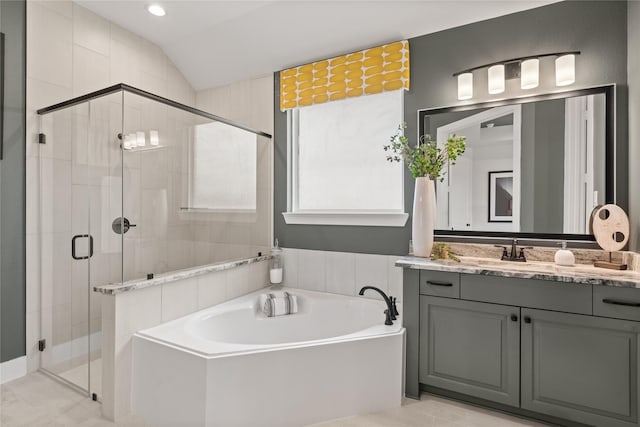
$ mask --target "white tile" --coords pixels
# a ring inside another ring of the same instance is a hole
[[[110,26],[108,21],[74,2],[73,7],[73,39],[74,43],[106,56],[109,56],[110,30]]]
[[[142,72],[162,80],[166,80],[166,56],[160,47],[144,39],[141,39],[140,52],[142,60],[141,65]]]
[[[27,367],[27,372],[33,372],[40,368],[40,353],[38,349],[38,341],[42,338],[40,326],[41,322],[41,315],[39,311],[27,313],[26,318],[26,345]]]
[[[141,192],[142,196],[140,229],[138,230],[142,238],[167,239],[168,216],[167,195],[166,189],[143,189]]]
[[[191,278],[162,285],[162,322],[169,321],[193,312],[197,311],[198,301],[198,288],[196,278]]]
[[[227,244],[215,243],[213,246],[213,262],[230,261],[228,260],[240,259],[249,257],[253,255],[251,251],[251,246],[244,244]]]
[[[241,266],[227,270],[227,299],[233,299],[237,297],[245,294],[249,292],[249,270],[248,266]]]
[[[398,302],[402,301],[403,297],[403,268],[395,266],[395,262],[402,257],[398,256],[387,256],[388,264],[388,288],[389,294],[397,298]]]
[[[169,240],[168,249],[168,266],[170,271],[177,270],[187,267],[192,266],[191,262],[193,254],[193,242],[186,240]]]
[[[40,164],[39,158],[33,157],[26,158],[26,234],[34,234],[39,232],[40,228],[40,221],[39,217],[40,207]]]
[[[388,294],[388,261],[387,256],[382,255],[360,254],[355,254],[356,264],[356,289],[358,290],[362,287],[367,285],[379,288],[384,292]],[[365,296],[372,298],[383,299],[380,295],[373,291],[366,291]]]
[[[166,78],[158,77],[153,74],[143,71],[141,74],[141,79],[140,83],[139,88],[158,95],[160,96],[167,97],[167,83]],[[144,61],[143,63],[143,69],[144,67]]]
[[[333,252],[326,252],[325,258],[326,260],[326,291],[344,295],[355,295],[356,291],[355,272],[355,256],[353,253]]]
[[[73,234],[86,234],[89,229],[89,187],[85,185],[72,185],[71,188],[72,209],[71,226],[71,230]]]
[[[51,280],[52,304],[54,305],[71,304],[71,266],[72,262],[81,262],[72,259],[70,255],[71,247],[71,237],[70,233],[54,233],[52,237],[52,244],[51,261],[53,266]]]
[[[34,3],[48,8],[66,17],[71,19],[73,16],[73,7],[72,9],[73,1],[42,0],[40,1],[30,1],[26,4],[30,4]]]
[[[27,18],[28,33],[27,42],[27,76],[68,88],[72,88],[72,23],[71,19],[60,14],[55,11],[44,6],[40,3],[31,4]]]
[[[41,170],[43,186],[41,190],[42,232],[62,232],[71,230],[71,165],[69,161],[53,159],[42,159],[42,166]]]
[[[198,297],[198,309],[202,309],[208,307],[224,302],[227,298],[227,271],[220,271],[197,277]]]
[[[121,335],[116,337],[115,348],[114,381],[114,391],[115,397],[113,410],[115,419],[117,420],[123,417],[130,415],[130,403],[132,367],[132,335]]]
[[[67,345],[71,338],[71,315],[70,304],[63,304],[52,307],[51,316],[52,327],[51,342],[55,349],[53,353],[57,355],[58,361],[68,361],[71,356],[71,346]]]
[[[141,49],[141,38],[135,34],[123,28],[112,22],[110,24],[110,33],[111,39],[128,45],[135,48],[137,50]]]
[[[284,286],[296,288],[299,287],[298,282],[298,249],[283,248],[283,261],[284,265],[283,272],[283,282]]]
[[[172,99],[190,106],[195,106],[195,92],[193,89],[180,72],[169,60],[166,65],[167,69],[168,97]]]
[[[249,265],[249,292],[252,292],[270,285],[269,278],[269,261],[261,261]]]
[[[161,314],[162,288],[157,286],[123,293],[116,295],[116,334],[120,335],[129,334],[161,324]]]
[[[40,239],[38,234],[26,234],[26,281],[26,314],[40,311],[41,301],[40,271]]]
[[[109,83],[109,62],[108,57],[78,45],[73,45],[73,71],[74,75],[73,82],[73,92],[74,96],[80,96],[106,87]]]
[[[71,266],[71,306],[72,324],[75,325],[87,321],[89,316],[89,288],[90,284],[89,275],[89,263],[85,261],[74,260]],[[94,264],[92,261],[92,268]]]
[[[316,291],[325,291],[325,252],[321,251],[305,250],[300,250],[298,253],[298,276],[299,288]]]
[[[211,246],[208,242],[194,241],[193,244],[193,259],[194,265],[205,265],[211,263]]]

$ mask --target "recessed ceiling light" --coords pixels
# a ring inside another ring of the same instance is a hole
[[[164,16],[166,13],[163,7],[157,4],[152,4],[147,7],[148,12],[156,16]]]

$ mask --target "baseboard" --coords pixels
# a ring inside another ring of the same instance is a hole
[[[27,360],[26,356],[22,356],[2,363],[0,365],[0,385],[5,383],[22,377],[27,374]]]

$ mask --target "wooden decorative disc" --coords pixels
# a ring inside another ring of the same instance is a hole
[[[629,220],[623,209],[614,204],[608,204],[597,208],[593,217],[592,230],[598,244],[603,250],[611,252],[618,251],[624,248],[629,239],[630,229]]]

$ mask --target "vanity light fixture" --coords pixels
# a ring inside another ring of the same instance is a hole
[[[152,4],[148,6],[147,7],[147,11],[152,14],[152,15],[162,17],[160,16],[165,16],[166,13],[164,8],[161,6],[157,4]]]
[[[458,100],[465,100],[473,98],[473,74],[470,72],[458,75]]]
[[[498,94],[504,92],[505,88],[505,64],[498,64],[488,67],[488,90],[489,94]]]
[[[527,89],[531,89],[537,87],[539,84],[539,58],[533,58],[522,61],[521,66],[521,88],[526,90]]]
[[[555,56],[556,85],[561,87],[575,83],[575,56],[580,54],[580,51],[571,51],[542,54],[516,58],[483,65],[464,70],[452,75],[457,78],[458,86],[458,100],[467,100],[473,98],[473,72],[487,68],[488,88],[488,94],[499,94],[505,92],[505,80],[521,78],[520,86],[522,90],[532,89],[539,86],[540,78],[540,58]]]
[[[555,61],[556,79],[556,86],[564,86],[572,84],[575,82],[575,55],[572,53],[557,57]]]

